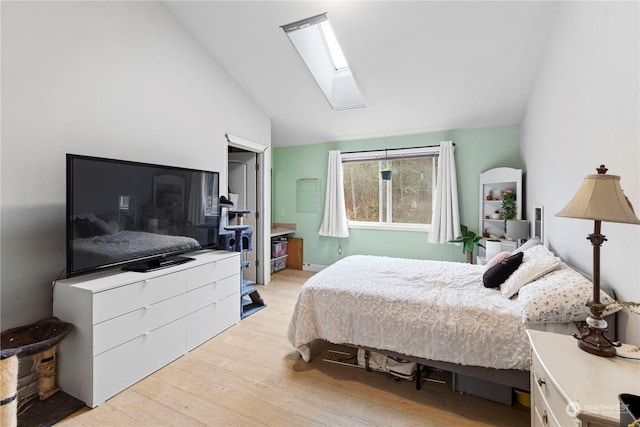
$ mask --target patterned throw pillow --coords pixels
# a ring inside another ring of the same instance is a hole
[[[516,271],[522,262],[524,254],[522,252],[517,254],[508,256],[506,259],[488,269],[483,275],[483,283],[486,288],[497,288],[511,275]]]
[[[504,251],[497,254],[492,258],[485,264],[483,272],[487,271],[492,267],[500,263],[510,256],[512,255],[512,253],[508,251]]]
[[[522,287],[536,279],[556,269],[560,263],[560,259],[542,245],[536,245],[522,252],[524,256],[522,263],[519,267],[500,287],[502,296],[506,298],[510,298],[517,293]]]
[[[591,312],[585,303],[592,299],[593,289],[592,283],[578,272],[564,264],[561,268],[545,275],[539,279],[522,288],[519,292],[518,301],[520,305],[521,314],[523,323],[528,324],[557,323],[584,321]],[[600,297],[603,304],[612,303],[613,299],[601,289]],[[621,307],[617,307],[607,312],[609,314],[619,311]]]

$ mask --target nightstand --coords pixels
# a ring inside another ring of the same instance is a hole
[[[531,377],[531,427],[552,427],[588,427],[619,426],[619,404],[618,395],[622,393],[640,394],[640,361],[620,358],[607,358],[593,355],[583,351],[577,347],[576,339],[571,336],[531,330],[527,330],[532,350]]]

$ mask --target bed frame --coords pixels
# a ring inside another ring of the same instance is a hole
[[[421,390],[421,372],[423,368],[434,368],[457,374],[463,375],[497,384],[519,389],[529,391],[529,372],[512,369],[498,369],[475,366],[461,365],[449,362],[438,361],[405,355],[391,351],[367,348],[363,347],[367,350],[379,353],[387,356],[401,359],[417,363],[416,382],[416,389]]]
[[[452,373],[452,386],[454,391],[463,392],[510,405],[512,403],[513,389],[524,391],[530,391],[530,373],[527,366],[522,369],[502,369],[467,365],[437,360],[433,360],[401,353],[395,351],[351,344],[347,342],[331,344],[342,344],[378,353],[390,357],[416,363],[417,367],[416,384],[416,389],[420,390],[423,377],[423,369],[431,368]],[[606,316],[608,334],[612,339],[616,339],[616,313]],[[606,292],[614,299],[616,298],[615,292],[609,286],[602,284],[601,289]],[[590,280],[589,276],[577,268],[569,266]],[[581,324],[575,323],[579,331],[585,326],[585,321]]]
[[[420,390],[422,381],[421,374],[422,368],[434,368],[460,375],[463,375],[478,380],[479,387],[482,387],[482,381],[530,392],[530,372],[513,369],[500,369],[463,365],[447,362],[425,359],[418,357],[405,355],[391,351],[363,347],[367,350],[376,352],[384,355],[417,363],[416,382],[416,389]],[[608,324],[607,328],[610,337],[615,340],[617,336],[616,331],[616,312],[604,318]],[[602,290],[615,299],[616,295],[614,290],[608,286],[601,286]],[[585,323],[578,324],[578,328],[584,327]],[[481,397],[486,397],[479,389]]]

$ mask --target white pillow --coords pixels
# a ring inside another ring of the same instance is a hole
[[[549,273],[537,280],[522,288],[519,292],[518,299],[523,323],[528,324],[557,323],[584,321],[590,313],[589,307],[585,304],[593,298],[593,284],[578,272],[563,264],[562,268]],[[612,298],[601,289],[600,295],[601,303],[606,304],[613,302]],[[619,306],[605,312],[610,314],[620,310]]]
[[[542,243],[539,237],[533,237],[524,243],[511,253],[513,254],[520,253],[518,252],[523,252],[533,247],[538,245],[542,245]]]
[[[560,263],[560,259],[542,245],[536,245],[524,251],[523,261],[516,271],[510,275],[508,279],[500,286],[502,296],[506,298],[510,298],[517,293],[522,287],[536,279],[556,269]]]

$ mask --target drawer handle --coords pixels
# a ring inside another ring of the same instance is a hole
[[[544,425],[548,425],[548,417],[546,409],[543,412],[542,420]]]
[[[547,383],[543,380],[539,378],[537,380],[538,385],[541,387]]]

